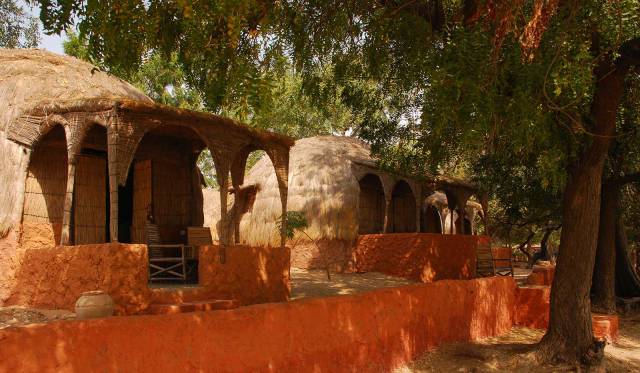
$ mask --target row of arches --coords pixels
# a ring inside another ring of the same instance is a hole
[[[359,234],[424,232],[422,233],[445,233],[464,232],[468,234],[474,234],[474,226],[466,212],[463,217],[456,211],[451,211],[447,208],[438,208],[435,204],[429,203],[427,198],[423,201],[417,199],[410,185],[404,180],[399,180],[394,184],[388,199],[381,179],[377,175],[369,173],[359,180],[359,188],[360,192],[358,210]]]
[[[126,243],[146,243],[145,224],[151,215],[159,227],[162,239],[168,242],[183,242],[187,226],[203,226],[202,176],[197,166],[198,157],[203,150],[209,147],[197,132],[187,126],[163,125],[145,131],[135,146],[124,178],[119,174],[112,175],[111,159],[114,145],[110,141],[108,126],[90,122],[85,130],[73,135],[67,125],[55,123],[34,143],[28,166],[22,219],[26,232],[23,236],[26,247],[43,243],[43,232],[48,232],[49,244],[85,244],[115,241]],[[240,150],[226,162],[229,166],[216,168],[221,195],[227,196],[230,190],[235,193],[235,200],[241,194],[246,160],[249,153],[260,150],[259,146],[252,144]],[[220,208],[226,208],[218,230],[240,241],[237,224],[243,209],[225,202]],[[284,184],[286,202],[286,178]]]

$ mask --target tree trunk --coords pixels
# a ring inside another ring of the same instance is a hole
[[[573,164],[567,182],[563,198],[563,211],[561,239],[555,275],[551,291],[550,318],[547,332],[538,346],[538,357],[545,362],[558,360],[590,364],[600,361],[603,355],[601,346],[594,344],[591,320],[590,292],[598,237],[601,185],[604,161],[607,155],[611,139],[615,132],[617,111],[624,89],[624,82],[629,65],[619,66],[608,55],[600,58],[594,72],[596,84],[591,109],[592,124],[590,141]]]
[[[605,182],[602,188],[600,218],[600,224],[592,286],[592,291],[593,295],[592,304],[593,308],[599,312],[612,314],[616,312],[615,293],[616,243],[616,226],[618,219],[617,215],[620,201],[620,188],[617,183],[609,182]]]
[[[539,346],[543,358],[553,360],[557,359],[572,362],[580,361],[593,344],[590,303],[590,287],[593,270],[598,232],[599,215],[595,212],[599,211],[602,168],[603,162],[593,165],[586,165],[569,180],[564,194],[563,209],[563,228],[561,234],[560,246],[556,270],[551,293],[550,318],[547,332]]]

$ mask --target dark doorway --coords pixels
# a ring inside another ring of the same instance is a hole
[[[383,229],[385,212],[385,204],[386,206],[384,191],[382,184],[378,176],[372,174],[368,174],[359,181],[360,194],[359,199],[359,234],[365,234],[382,233]]]
[[[400,180],[393,189],[391,208],[391,219],[392,217],[390,233],[397,233],[416,232],[416,202],[411,188],[407,182]]]
[[[122,243],[132,243],[131,236],[131,226],[133,222],[133,177],[133,167],[130,167],[125,186],[118,186],[118,241]]]

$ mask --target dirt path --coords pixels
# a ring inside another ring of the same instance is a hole
[[[425,372],[525,372],[569,372],[578,371],[576,367],[564,365],[548,366],[540,366],[536,364],[528,353],[534,343],[538,342],[543,335],[544,331],[525,328],[513,328],[510,333],[497,337],[488,338],[477,343],[465,343],[443,346],[432,352],[425,354],[415,361],[407,366],[397,369],[394,373]],[[620,338],[617,344],[605,346],[605,358],[601,366],[591,371],[598,372],[640,372],[640,314],[627,317],[620,318]]]
[[[379,273],[374,272],[342,274],[331,274],[332,280],[328,281],[325,270],[307,270],[291,268],[291,283],[292,287],[291,296],[291,300],[312,297],[320,297],[340,295],[353,294],[373,290],[379,288],[396,287],[414,283],[410,281],[402,278],[389,276]]]

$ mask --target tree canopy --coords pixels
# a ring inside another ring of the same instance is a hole
[[[38,46],[40,38],[39,24],[37,18],[31,17],[19,3],[13,0],[0,0],[0,47],[7,48],[30,48]]]

